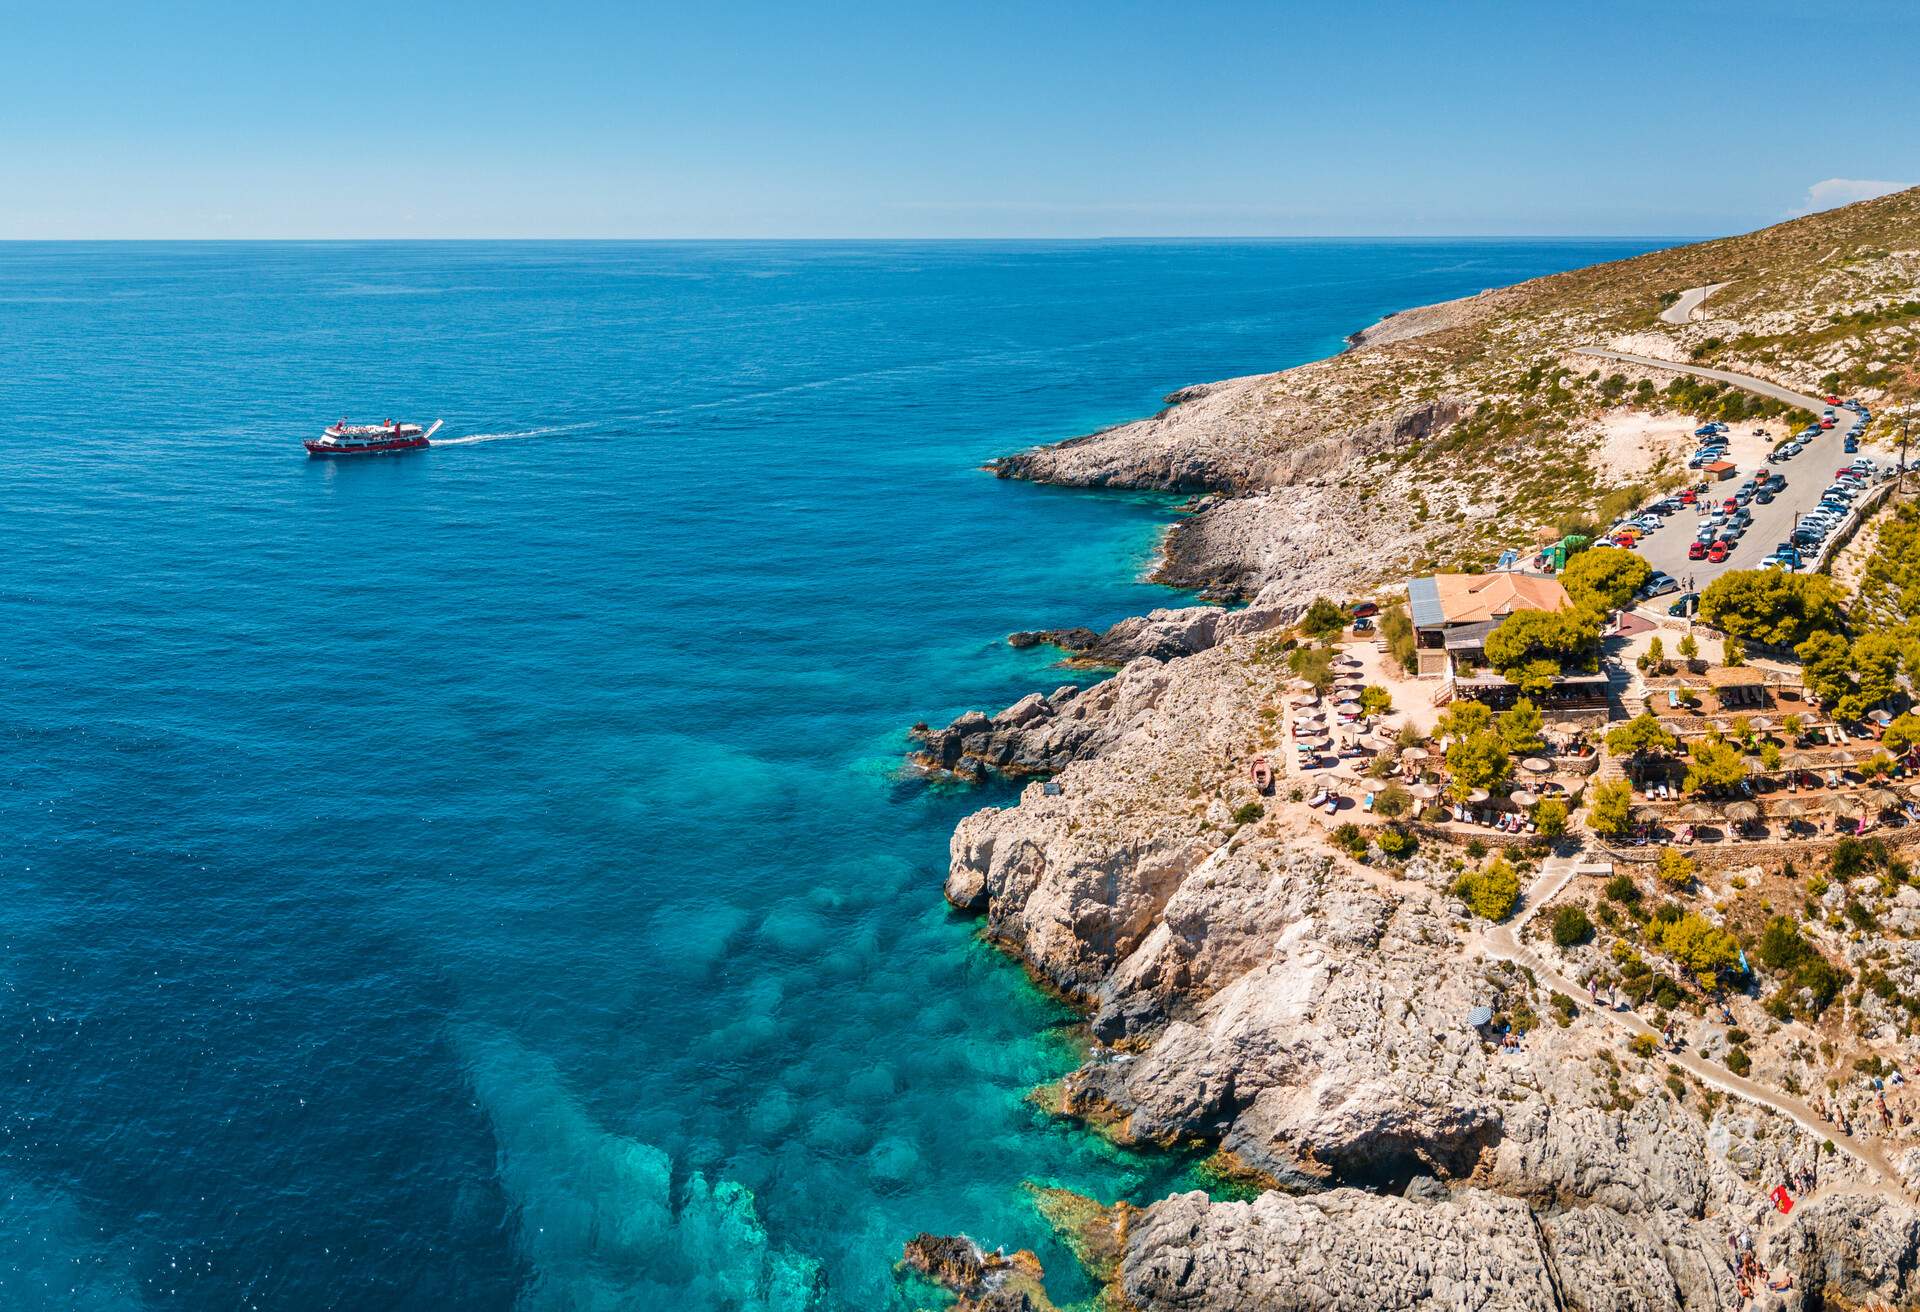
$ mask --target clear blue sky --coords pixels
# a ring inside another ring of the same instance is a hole
[[[1029,236],[1343,234],[1710,234],[1753,228],[1808,206],[1811,185],[1827,200],[1920,178],[1920,7],[1884,0],[1816,7],[1762,0],[1728,3],[1123,4],[405,3],[60,3],[0,4],[0,237],[397,236]]]

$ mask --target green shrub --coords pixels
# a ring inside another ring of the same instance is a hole
[[[1375,843],[1383,855],[1396,859],[1401,859],[1411,854],[1417,848],[1417,841],[1413,835],[1405,830],[1395,826],[1389,826],[1378,832],[1375,838]]]
[[[1750,1056],[1743,1048],[1735,1046],[1729,1049],[1726,1055],[1725,1063],[1729,1070],[1737,1075],[1744,1076],[1751,1070],[1752,1064]]]
[[[1627,1044],[1628,1051],[1631,1055],[1641,1058],[1650,1058],[1656,1053],[1658,1048],[1657,1042],[1651,1035],[1639,1034],[1632,1037]]]
[[[1631,876],[1624,873],[1620,873],[1611,877],[1603,887],[1603,893],[1610,900],[1624,904],[1636,903],[1641,897],[1640,891]]]
[[[1236,808],[1232,813],[1232,819],[1235,824],[1243,826],[1254,822],[1262,818],[1265,813],[1263,804],[1257,801],[1249,801]]]
[[[1462,872],[1452,886],[1452,892],[1459,896],[1476,915],[1495,922],[1507,919],[1517,904],[1520,890],[1518,873],[1505,856],[1496,857],[1483,868]]]
[[[1576,905],[1568,905],[1557,909],[1552,923],[1551,934],[1553,942],[1561,948],[1567,948],[1589,941],[1593,934],[1593,926],[1583,907]]]
[[[1339,605],[1321,596],[1311,603],[1300,622],[1301,629],[1312,637],[1325,639],[1341,632],[1349,622],[1348,613]]]
[[[1540,834],[1547,839],[1558,839],[1567,832],[1569,816],[1566,803],[1558,798],[1544,798],[1532,808],[1532,818]]]

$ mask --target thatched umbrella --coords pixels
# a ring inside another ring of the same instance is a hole
[[[1793,752],[1783,757],[1781,763],[1783,769],[1798,772],[1810,772],[1816,770],[1819,765],[1818,760],[1805,752]]]
[[[1402,760],[1410,762],[1419,762],[1428,759],[1430,754],[1427,749],[1416,746],[1403,749],[1400,754]]]
[[[1772,721],[1766,717],[1754,717],[1750,722],[1751,727],[1757,732],[1766,733],[1774,727]]]
[[[1877,724],[1883,727],[1890,723],[1893,718],[1892,714],[1884,709],[1877,709],[1869,713],[1868,718]]]
[[[1726,816],[1737,825],[1751,823],[1759,819],[1761,811],[1757,803],[1747,800],[1737,800],[1727,805],[1724,809]]]
[[[1534,773],[1549,773],[1553,768],[1550,762],[1543,758],[1535,757],[1524,758],[1521,764],[1522,768]]]
[[[1536,795],[1526,790],[1515,790],[1509,795],[1512,802],[1519,807],[1531,807],[1540,800]]]
[[[1672,813],[1671,818],[1682,823],[1696,824],[1712,822],[1718,818],[1718,814],[1710,808],[1698,802],[1690,802],[1679,807]]]
[[[1319,697],[1312,695],[1304,695],[1293,698],[1290,704],[1297,709],[1306,709],[1315,707],[1319,705]]]
[[[1920,798],[1920,782],[1916,782],[1908,786],[1908,791],[1910,795],[1916,798]]]
[[[1866,805],[1858,797],[1848,794],[1839,794],[1828,799],[1828,806],[1832,813],[1842,818],[1855,819],[1863,817],[1866,812]]]
[[[1421,783],[1410,786],[1408,791],[1412,796],[1424,800],[1434,800],[1439,796],[1440,790],[1436,784]]]
[[[1476,788],[1470,791],[1467,801],[1471,804],[1479,804],[1487,802],[1491,796],[1486,789]]]
[[[1794,798],[1787,798],[1773,804],[1773,809],[1776,816],[1785,819],[1799,819],[1810,813],[1814,808],[1812,803]]]
[[[1896,809],[1902,805],[1902,799],[1893,789],[1886,787],[1874,787],[1866,791],[1866,799],[1883,810]]]
[[[1375,735],[1365,735],[1360,738],[1359,742],[1361,746],[1375,752],[1389,751],[1393,746],[1391,742]]]
[[[1660,823],[1664,817],[1664,813],[1657,808],[1646,806],[1634,807],[1631,813],[1631,819],[1635,824],[1652,825]]]
[[[1368,778],[1362,781],[1361,786],[1367,793],[1376,793],[1385,789],[1390,781],[1380,779]]]

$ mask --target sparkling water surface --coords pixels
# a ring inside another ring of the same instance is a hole
[[[0,245],[0,826],[5,917],[0,959],[0,1304],[10,1308],[883,1309],[927,1301],[893,1270],[905,1238],[927,1229],[1037,1250],[1062,1298],[1093,1292],[1033,1204],[1035,1183],[1142,1202],[1205,1181],[1186,1158],[1125,1152],[1038,1113],[1024,1095],[1075,1064],[1074,1020],[940,902],[948,833],[960,815],[1012,793],[929,787],[900,773],[904,728],[1062,683],[1049,652],[1007,649],[1010,629],[1109,622],[1177,597],[1140,581],[1170,499],[1005,484],[977,471],[990,456],[1151,412],[1172,387],[1311,359],[1384,312],[1648,248],[1620,242]],[[341,465],[306,461],[297,443],[338,416],[447,420],[430,452]]]

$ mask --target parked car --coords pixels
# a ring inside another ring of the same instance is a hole
[[[1688,546],[1687,557],[1690,561],[1698,561],[1706,559],[1708,552],[1708,543],[1704,540],[1697,540]]]
[[[1684,617],[1692,614],[1697,608],[1699,597],[1698,592],[1688,592],[1683,594],[1670,605],[1667,612],[1669,616],[1678,617]]]
[[[1755,495],[1754,499],[1757,503],[1763,505],[1770,504],[1775,500],[1772,490],[1763,490]]]
[[[1707,559],[1710,563],[1721,563],[1725,561],[1729,553],[1729,545],[1723,541],[1716,541],[1708,548]]]
[[[1678,581],[1669,576],[1663,575],[1656,575],[1643,590],[1645,597],[1649,600],[1670,593],[1678,592],[1680,588]]]

